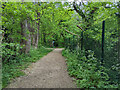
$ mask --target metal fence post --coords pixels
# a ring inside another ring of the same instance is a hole
[[[104,40],[105,28],[105,21],[103,21],[102,24],[102,48],[101,61],[101,65],[103,65],[104,55]]]
[[[83,50],[83,30],[81,33],[81,50]]]

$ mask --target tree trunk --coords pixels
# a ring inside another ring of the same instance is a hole
[[[43,34],[44,46],[46,43],[46,39],[45,36],[46,38],[45,30]]]
[[[26,39],[25,46],[25,52],[26,54],[29,53],[31,46],[31,39],[30,30],[29,32],[30,28],[30,23],[27,22],[29,21],[25,20],[25,35]],[[27,34],[27,32],[28,32],[28,33]]]
[[[25,40],[23,39],[21,39],[20,44],[20,45],[24,47],[20,50],[21,53],[25,53],[25,47],[22,45],[25,45]],[[24,37],[24,22],[21,22],[21,37]]]
[[[32,44],[34,48],[35,46],[35,34],[33,34],[32,37]]]
[[[20,43],[21,45],[22,47],[23,45],[22,51],[21,49],[21,53],[27,53],[25,54],[29,53],[31,46],[31,38],[30,31],[27,29],[31,29],[28,27],[30,27],[30,23],[29,25],[27,20],[25,20],[25,21],[21,23],[21,33],[22,37],[25,37],[25,39],[22,39]],[[24,45],[25,45],[26,46],[24,46]]]
[[[120,25],[119,27],[120,23],[120,2],[118,2],[118,13],[119,11],[118,18],[118,64],[120,64]],[[120,77],[120,72],[118,72],[118,84],[120,84],[120,78],[119,75]]]
[[[37,50],[38,46],[38,36],[39,38],[38,29],[37,31],[35,43],[35,47]]]
[[[40,13],[37,11],[38,20],[37,27],[36,39],[35,48],[37,49],[38,48],[39,36],[39,31],[40,23],[39,25],[40,21]],[[39,3],[38,2],[38,4],[39,4]]]
[[[36,35],[35,46],[36,50],[38,48],[38,44],[39,38],[39,24],[38,22],[38,27]]]
[[[119,11],[118,18],[118,60],[120,64],[120,25],[119,27],[120,23],[120,2],[118,2],[118,13]]]

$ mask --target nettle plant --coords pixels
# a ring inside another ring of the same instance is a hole
[[[78,66],[82,67],[78,70],[80,74],[79,78],[80,77],[82,77],[80,81],[79,79],[77,82],[78,86],[79,84],[81,88],[82,87],[82,88],[85,87],[89,88],[90,87],[99,87],[97,88],[102,87],[108,84],[108,83],[105,81],[109,79],[108,75],[106,74],[104,70],[106,69],[102,66],[98,67],[100,66],[96,66],[98,65],[97,60],[98,62],[97,58],[94,57],[94,52],[90,50],[89,50],[84,53],[82,53],[83,55],[79,60],[80,65]],[[81,85],[82,83],[82,86]]]
[[[98,62],[97,58],[94,57],[94,52],[90,50],[86,51],[82,50],[83,51],[79,51],[72,53],[70,53],[68,49],[67,50],[63,52],[63,55],[67,57],[67,63],[68,67],[69,75],[75,77],[76,83],[77,81],[77,86],[81,88],[95,88],[108,87],[112,87],[112,85],[109,85],[109,77],[107,73],[106,72],[106,68],[102,66],[98,66],[98,65],[97,61]]]

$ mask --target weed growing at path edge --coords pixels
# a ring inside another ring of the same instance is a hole
[[[66,57],[66,62],[68,67],[68,71],[70,76],[74,77],[77,84],[77,87],[82,88],[117,88],[117,85],[110,85],[109,81],[109,77],[107,73],[106,74],[106,70],[103,66],[99,66],[97,62],[98,61],[94,56],[94,52],[90,50],[86,51],[78,51],[80,52],[74,51],[73,53],[71,52],[67,49],[65,50],[63,50],[62,55]]]

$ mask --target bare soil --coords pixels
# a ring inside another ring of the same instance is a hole
[[[76,86],[71,77],[68,75],[67,68],[65,61],[65,59],[61,54],[61,50],[62,52],[63,48],[57,48],[55,49],[51,52],[49,53],[45,56],[35,63],[34,63],[31,65],[25,70],[23,71],[27,74],[24,76],[22,76],[18,78],[11,82],[11,84],[9,84],[7,88],[76,88]]]

